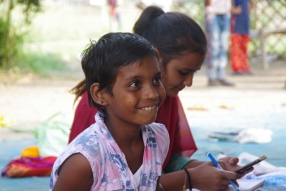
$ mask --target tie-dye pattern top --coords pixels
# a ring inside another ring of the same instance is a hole
[[[157,123],[146,125],[141,128],[143,140],[145,145],[140,183],[140,185],[137,184],[132,173],[128,167],[125,156],[111,135],[104,122],[104,118],[102,113],[98,112],[95,116],[96,123],[92,125],[80,134],[70,143],[65,151],[59,156],[54,164],[50,180],[50,191],[53,189],[58,177],[57,171],[59,168],[68,157],[76,153],[81,153],[89,162],[93,173],[94,181],[90,190],[93,191],[114,190],[119,191],[123,190],[130,191],[154,191],[156,188],[157,179],[161,174],[162,170],[162,166],[167,154],[169,146],[169,135],[164,125]]]

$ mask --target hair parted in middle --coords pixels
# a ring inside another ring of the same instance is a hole
[[[85,75],[86,82],[86,86],[88,93],[88,97],[90,106],[95,107],[100,111],[104,111],[103,110],[100,105],[93,101],[90,92],[90,88],[93,83],[99,83],[99,90],[105,89],[108,94],[112,95],[112,89],[115,82],[118,71],[121,67],[133,64],[137,61],[142,61],[144,57],[149,56],[158,59],[157,53],[152,45],[144,38],[138,35],[130,33],[123,33],[119,32],[117,33],[108,33],[104,35],[97,41],[91,41],[87,48],[83,51],[81,64]]]
[[[207,42],[206,37],[203,31],[199,25],[191,18],[183,13],[177,12],[164,12],[161,8],[154,6],[150,6],[145,8],[136,22],[133,28],[133,32],[147,39],[154,47],[158,49],[162,58],[162,64],[165,68],[167,64],[171,59],[176,58],[186,53],[198,53],[202,55],[205,55],[207,51]]]

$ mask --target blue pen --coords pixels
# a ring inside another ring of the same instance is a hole
[[[208,152],[207,155],[211,160],[216,167],[223,170],[223,169],[219,164],[216,159],[212,156],[212,154]],[[229,183],[234,187],[236,191],[240,191],[236,186],[232,180],[228,179]]]

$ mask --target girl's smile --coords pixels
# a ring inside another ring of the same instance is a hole
[[[154,106],[147,107],[139,108],[140,109],[150,111],[151,110],[158,109],[158,106],[156,105]]]
[[[145,125],[151,123],[156,119],[158,110],[162,103],[165,97],[165,91],[163,86],[161,82],[161,73],[159,68],[157,59],[149,56],[145,56],[142,60],[138,60],[133,64],[121,67],[118,71],[115,82],[112,89],[112,95],[109,94],[105,94],[107,99],[108,104],[105,107],[108,114],[106,118],[106,123],[108,128],[117,128],[121,127],[125,129],[123,130],[134,128],[134,126],[138,126]],[[112,124],[111,124],[107,121],[112,121]]]

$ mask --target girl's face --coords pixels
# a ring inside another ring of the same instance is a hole
[[[143,125],[151,123],[156,119],[157,113],[165,97],[165,91],[163,86],[161,82],[161,73],[156,59],[149,56],[147,56],[141,61],[143,62],[137,61],[131,65],[125,66],[119,69],[116,79],[115,83],[112,90],[113,95],[107,95],[108,104],[105,108],[107,113],[108,113],[107,118],[112,119],[112,123],[118,125],[123,125],[128,126],[128,124],[139,125]]]
[[[188,87],[192,86],[193,77],[195,72],[199,70],[200,70],[202,63],[204,62],[205,56],[198,53],[188,53],[176,58],[170,60],[165,68],[164,67],[160,65],[160,66],[162,73],[162,82],[164,86],[167,95],[170,96],[174,96],[178,95],[179,91],[183,90],[186,86]]]

